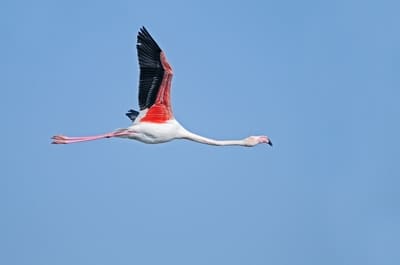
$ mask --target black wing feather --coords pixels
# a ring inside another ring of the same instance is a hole
[[[148,32],[145,27],[142,27],[139,32],[137,38],[137,49],[140,69],[139,92],[139,104],[140,110],[152,107],[151,106],[155,103],[157,96],[164,74],[164,70],[161,61],[160,57],[161,49],[152,37]]]

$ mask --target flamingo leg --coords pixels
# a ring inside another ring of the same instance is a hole
[[[107,138],[116,137],[127,136],[131,134],[132,134],[132,132],[127,130],[119,130],[114,132],[102,134],[100,135],[90,136],[76,137],[72,137],[61,135],[56,135],[52,137],[53,141],[52,140],[52,144],[66,144],[90,141]]]

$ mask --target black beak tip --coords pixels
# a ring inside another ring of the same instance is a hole
[[[269,140],[267,144],[271,146],[272,148],[273,145],[271,140]]]

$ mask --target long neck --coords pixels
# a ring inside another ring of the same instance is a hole
[[[185,130],[184,136],[182,138],[201,143],[210,145],[221,146],[227,146],[231,145],[242,146],[246,146],[246,144],[244,140],[217,140],[204,137]]]

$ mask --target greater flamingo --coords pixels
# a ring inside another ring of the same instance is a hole
[[[62,135],[52,136],[53,144],[65,144],[81,142],[113,137],[133,139],[150,144],[162,143],[177,139],[186,139],[205,144],[220,146],[224,146],[233,145],[251,147],[261,143],[265,143],[272,146],[271,140],[266,136],[250,136],[241,140],[216,140],[204,137],[193,133],[184,128],[174,117],[172,111],[170,97],[170,91],[173,71],[164,53],[146,29],[143,26],[138,33],[137,38],[137,48],[140,70],[139,93],[139,103],[140,111],[130,110],[126,114],[133,123],[131,126],[100,135],[80,137],[70,137]]]

